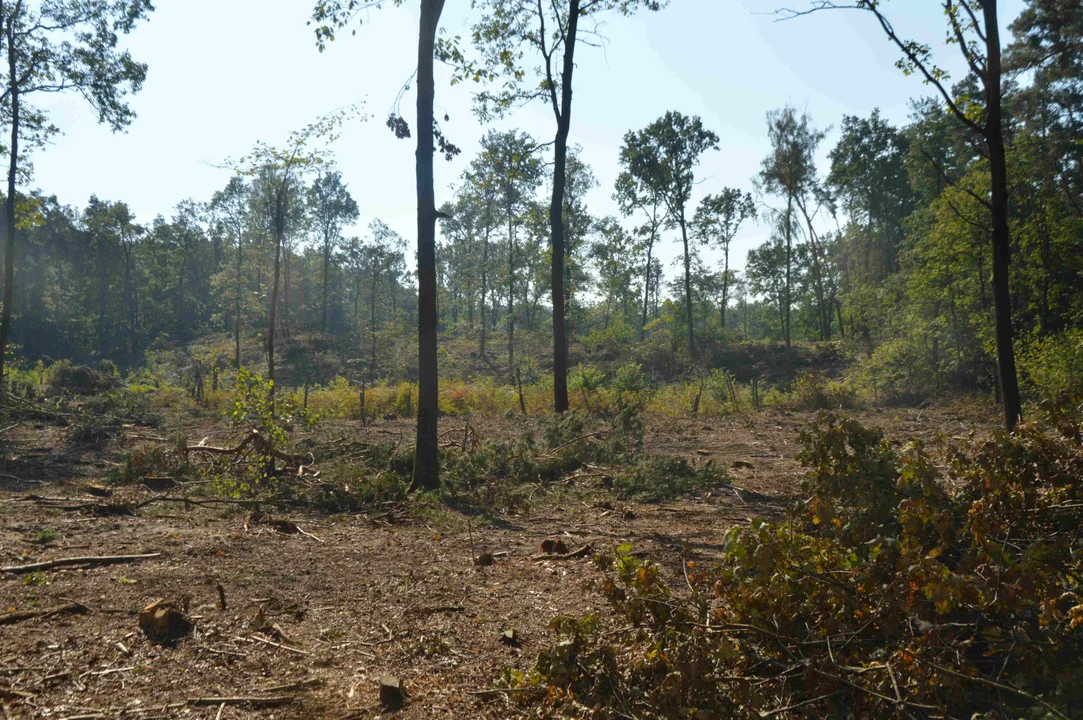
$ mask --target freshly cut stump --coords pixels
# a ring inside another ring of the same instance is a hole
[[[401,709],[405,701],[406,693],[405,689],[401,681],[397,678],[393,676],[384,674],[380,678],[380,682],[379,697],[381,705],[388,710],[396,710]]]

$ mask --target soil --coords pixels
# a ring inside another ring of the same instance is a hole
[[[0,614],[80,603],[87,611],[0,624],[0,707],[7,718],[370,718],[501,718],[525,715],[508,692],[492,691],[505,668],[529,670],[538,650],[554,640],[548,625],[553,616],[604,613],[604,602],[590,584],[602,577],[587,553],[572,559],[537,559],[543,539],[561,539],[570,552],[589,545],[594,552],[624,542],[678,578],[685,561],[715,558],[728,528],[760,518],[783,518],[803,475],[795,458],[799,433],[814,414],[769,409],[741,418],[649,418],[645,445],[650,452],[684,455],[697,464],[711,460],[729,468],[733,484],[747,491],[723,490],[661,504],[640,504],[569,492],[551,494],[521,513],[478,522],[450,509],[421,513],[393,505],[366,514],[334,515],[274,512],[304,531],[286,534],[238,505],[149,504],[134,516],[108,517],[44,506],[33,497],[69,498],[68,505],[102,501],[93,485],[136,443],[181,432],[194,439],[224,440],[224,429],[189,419],[164,429],[129,428],[104,448],[75,446],[67,428],[28,422],[0,431],[0,565],[16,565],[63,557],[161,553],[158,557],[122,564],[64,568],[19,575],[0,572]],[[864,423],[883,427],[891,438],[962,436],[990,425],[989,412],[947,405],[927,408],[866,410],[853,413]],[[171,646],[153,643],[139,631],[139,609],[160,598],[186,609],[195,630]],[[327,422],[318,429],[320,436],[376,438],[409,444],[415,427],[408,420],[387,420],[365,429]],[[530,418],[470,418],[482,439],[532,429]],[[408,695],[401,711],[384,713],[378,695],[383,674],[401,679]],[[289,705],[259,708],[205,699],[238,696],[295,698]],[[127,501],[152,496],[148,490],[122,487],[114,492]],[[495,555],[492,565],[478,567],[473,560],[485,552]],[[445,418],[441,428],[463,428],[464,419]],[[514,630],[517,643],[506,643],[507,630]]]

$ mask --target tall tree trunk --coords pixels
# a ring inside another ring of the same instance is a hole
[[[418,243],[418,270],[419,392],[414,480],[421,488],[436,489],[439,484],[438,443],[438,388],[436,275],[435,252],[436,214],[434,184],[434,127],[433,108],[435,94],[433,72],[435,38],[444,0],[422,0],[418,49],[417,143],[416,164]]]
[[[791,278],[792,256],[792,216],[793,196],[791,192],[788,196],[788,204],[785,219],[785,236],[786,242],[785,265],[785,286],[783,291],[784,303],[783,314],[784,336],[786,351],[787,367],[792,369],[791,320]]]
[[[514,367],[514,341],[515,319],[514,305],[515,291],[515,251],[513,209],[512,204],[508,203],[507,209],[508,223],[508,271],[509,275],[508,304],[508,356],[509,368]]]
[[[5,394],[5,357],[10,330],[14,283],[14,264],[16,224],[15,220],[17,164],[18,160],[19,106],[14,25],[14,18],[8,18],[6,32],[8,45],[7,50],[9,62],[9,91],[11,103],[11,128],[7,190],[4,211],[5,248],[4,253],[4,277],[5,281],[2,314],[0,314],[0,400]]]
[[[269,312],[269,319],[266,343],[266,348],[268,363],[268,380],[270,384],[269,394],[271,403],[271,413],[273,418],[275,411],[275,361],[274,350],[277,308],[277,299],[280,275],[281,255],[283,241],[285,189],[281,188],[276,192],[274,226],[274,244],[275,248],[273,272],[273,280]]]
[[[695,345],[694,333],[692,299],[691,290],[690,259],[688,239],[683,207],[682,206],[679,221],[682,237],[684,256],[684,265],[685,277],[684,279],[685,289],[686,312],[688,328],[688,346],[691,357],[695,357],[697,353]]]
[[[323,269],[321,295],[321,333],[325,333],[327,324],[327,305],[328,283],[328,276],[330,260],[330,242],[329,237],[325,234],[323,253]]]
[[[236,274],[234,331],[235,347],[235,355],[234,362],[235,368],[239,370],[241,366],[241,345],[240,340],[241,318],[242,288],[242,274],[243,252],[242,237],[239,231],[236,238],[237,246],[237,253]]]
[[[995,310],[995,331],[1005,424],[1009,431],[1013,430],[1021,417],[1021,403],[1014,354],[1009,271],[1011,249],[1010,241],[1006,151],[1002,125],[1001,80],[1002,71],[997,8],[997,0],[982,0],[986,40],[986,142],[990,161],[993,228],[993,290]]]
[[[481,273],[480,331],[479,344],[479,356],[484,358],[486,353],[486,341],[488,328],[486,308],[488,287],[487,282],[488,256],[491,227],[490,207],[486,208],[486,226],[483,238],[483,247]]]
[[[557,129],[554,148],[554,169],[553,188],[550,209],[550,222],[552,238],[552,268],[551,272],[552,292],[554,349],[553,371],[554,383],[554,408],[557,413],[564,413],[569,409],[567,378],[568,352],[564,278],[565,270],[565,235],[563,217],[563,209],[566,180],[567,143],[570,126],[574,57],[581,0],[569,0],[568,11],[568,25],[564,42],[564,50],[560,89],[561,97],[559,108],[554,107],[557,121]]]
[[[724,267],[722,281],[722,296],[720,312],[720,330],[724,335],[726,327],[726,311],[728,303],[729,269],[729,248],[730,240],[727,238],[724,249]]]
[[[652,226],[650,238],[648,242],[646,262],[644,276],[644,295],[641,324],[639,330],[639,339],[643,341],[645,334],[645,326],[647,322],[648,309],[652,277],[652,257],[653,245],[655,241],[655,232]]]

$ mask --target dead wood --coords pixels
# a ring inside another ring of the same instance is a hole
[[[587,556],[592,551],[592,545],[586,545],[576,550],[571,552],[560,554],[544,554],[532,556],[532,560],[536,561],[557,560],[569,560]]]
[[[188,698],[187,705],[192,706],[248,705],[252,707],[277,707],[291,704],[296,701],[296,697],[292,696],[260,697],[256,696],[235,696],[231,697],[208,697]]]
[[[80,614],[89,612],[89,608],[82,604],[73,602],[63,605],[39,610],[19,611],[10,612],[0,616],[0,625],[7,625],[35,618],[43,618],[65,614]]]
[[[43,570],[51,569],[56,567],[78,565],[100,565],[124,563],[160,557],[162,553],[150,553],[137,555],[99,556],[75,557],[65,558],[18,566],[0,567],[0,572],[4,572],[16,574],[21,574]]]

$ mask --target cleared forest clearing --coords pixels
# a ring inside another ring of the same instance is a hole
[[[287,503],[236,504],[196,483],[152,491],[142,484],[103,484],[102,479],[131,447],[170,434],[169,429],[129,427],[106,446],[89,450],[70,442],[71,429],[24,421],[1,435],[5,453],[0,508],[0,551],[5,567],[78,556],[161,555],[122,564],[80,565],[0,576],[7,616],[0,615],[0,685],[11,717],[91,718],[102,717],[368,717],[381,715],[380,676],[401,679],[408,696],[398,717],[514,717],[527,713],[515,705],[515,691],[497,690],[504,669],[529,670],[554,635],[548,628],[553,617],[601,613],[607,601],[591,586],[604,576],[591,560],[595,553],[629,542],[636,556],[657,563],[668,577],[679,578],[686,562],[716,560],[726,530],[756,518],[783,520],[803,473],[795,458],[798,431],[814,414],[770,409],[734,418],[646,418],[645,451],[685,456],[691,464],[725,467],[727,482],[714,489],[653,503],[622,498],[606,485],[611,469],[583,467],[528,493],[528,501],[500,514],[419,499],[384,503],[350,513],[320,513]],[[857,414],[864,423],[883,427],[891,438],[961,434],[993,420],[976,408],[870,409]],[[323,443],[356,446],[411,438],[412,422],[394,419],[362,429],[355,423],[327,422],[319,430]],[[195,626],[172,645],[153,642],[140,631],[139,610],[159,598],[176,605]],[[469,426],[480,439],[517,437],[539,421],[530,418],[473,417]],[[449,438],[463,437],[467,421],[453,417],[443,424]],[[217,427],[183,428],[190,438],[215,437]],[[191,497],[195,504],[146,500]]]

